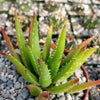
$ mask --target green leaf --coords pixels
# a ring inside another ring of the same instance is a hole
[[[29,46],[25,46],[27,47],[30,58],[31,62],[35,72],[39,75],[40,74],[40,70],[37,62],[37,57],[36,56]]]
[[[75,86],[79,81],[78,77],[77,79],[75,79],[71,80],[66,83],[56,86],[52,86],[52,87],[45,89],[48,91],[53,94],[57,94],[61,93],[66,92]]]
[[[13,46],[9,38],[3,29],[2,27],[1,29],[2,33],[7,45],[12,56],[16,58],[16,59],[20,61],[18,56],[15,51]]]
[[[79,53],[81,48],[83,48],[83,47],[88,45],[91,41],[92,39],[93,41],[94,36],[92,36],[92,37],[86,40],[75,48],[75,49],[68,54],[68,56],[67,56],[62,60],[61,65],[65,65],[67,63],[71,60],[72,60],[73,56],[75,56]]]
[[[5,53],[0,52],[0,54],[1,54],[3,55],[7,58],[15,65],[18,72],[18,73],[22,75],[24,79],[30,83],[39,84],[37,82],[37,78],[26,68],[15,58],[14,57],[9,55]]]
[[[78,92],[89,88],[100,84],[100,80],[96,81],[95,81],[83,83],[76,86],[75,86],[66,93],[68,93],[72,94],[73,93],[77,93]]]
[[[76,72],[74,71],[79,68],[87,59],[91,54],[97,50],[97,48],[95,47],[91,48],[86,51],[84,50],[85,48],[85,47],[81,49],[80,52],[76,55],[78,56],[73,57],[71,61],[67,64],[61,68],[60,72],[56,73],[58,74],[53,78],[53,83],[57,83],[62,81],[66,79],[74,73],[72,72]]]
[[[38,63],[40,68],[40,72],[39,83],[40,83],[42,87],[48,87],[51,83],[51,77],[47,66],[44,62],[39,59],[38,58]]]
[[[50,51],[51,41],[53,28],[53,23],[52,23],[49,29],[48,33],[45,44],[44,43],[44,47],[42,53],[42,57],[45,62],[48,58],[50,53]]]
[[[42,92],[41,88],[35,85],[31,84],[32,85],[28,85],[28,88],[30,92],[33,96],[38,96],[41,92],[42,94]]]
[[[64,26],[60,35],[59,36],[58,41],[54,50],[51,56],[49,57],[47,62],[48,66],[51,70],[50,73],[51,71],[51,76],[54,77],[57,73],[59,69],[60,63],[63,55],[65,43],[66,27],[67,21],[66,19]]]
[[[33,18],[31,30],[30,42],[30,46],[32,50],[38,58],[41,58],[40,52],[39,41],[38,30],[37,19],[35,15],[35,14],[34,12]]]
[[[25,41],[22,31],[21,27],[17,14],[15,14],[15,21],[16,27],[16,31],[17,35],[16,33],[17,37],[18,45],[21,55],[21,57],[25,66],[26,67],[30,69],[31,65],[30,67],[30,61],[28,56],[27,49],[25,45]]]

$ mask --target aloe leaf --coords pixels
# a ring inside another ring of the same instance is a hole
[[[25,46],[27,47],[30,58],[31,62],[35,72],[39,75],[40,71],[37,61],[37,57],[36,56],[29,46]]]
[[[15,58],[14,57],[9,55],[5,53],[0,52],[0,54],[4,55],[7,59],[8,59],[15,65],[18,72],[18,73],[22,75],[24,79],[30,83],[39,84],[37,82],[37,78],[26,68]]]
[[[44,43],[44,47],[42,53],[42,57],[45,62],[48,58],[50,53],[50,51],[51,41],[53,28],[53,23],[52,23],[49,29],[48,33],[45,44]]]
[[[71,93],[70,94],[79,92],[80,91],[84,90],[89,88],[100,84],[100,80],[96,81],[95,81],[83,83],[76,86],[75,86],[68,91],[67,93]]]
[[[7,45],[12,56],[13,56],[18,60],[20,61],[18,56],[15,51],[13,46],[9,38],[3,29],[2,27],[1,29],[2,33]]]
[[[54,50],[51,56],[49,57],[47,62],[48,66],[51,70],[50,73],[51,71],[51,76],[54,77],[57,73],[59,69],[60,64],[63,54],[65,43],[66,27],[67,21],[66,19],[64,26],[60,35],[59,36],[58,41]]]
[[[44,92],[40,94],[35,100],[49,100],[49,93],[48,92]]]
[[[40,72],[39,83],[42,85],[40,86],[47,87],[51,84],[51,77],[47,66],[42,60],[38,59],[38,63],[40,68]]]
[[[29,46],[30,44],[30,39],[31,33],[32,23],[32,19],[30,17],[31,22],[30,20],[29,32],[28,41]]]
[[[70,61],[73,57],[74,56],[76,56],[79,52],[82,47],[83,49],[83,47],[88,45],[91,41],[92,39],[93,41],[94,36],[92,36],[92,37],[86,40],[75,48],[75,49],[68,54],[68,56],[67,56],[62,60],[61,65],[64,65]]]
[[[25,66],[25,67],[29,68],[30,66],[30,61],[28,56],[27,49],[25,45],[25,41],[22,31],[21,27],[17,14],[15,14],[15,19],[16,29],[17,35],[16,33],[17,36],[18,46],[20,50],[21,56],[22,59]]]
[[[41,88],[33,84],[27,86],[30,92],[33,96],[37,96],[42,93],[42,92]]]
[[[31,30],[30,42],[30,46],[33,52],[35,53],[38,58],[41,58],[40,52],[39,41],[38,30],[37,19],[35,15],[35,14],[34,12],[33,18]]]
[[[57,86],[53,86],[49,88],[45,89],[48,91],[53,94],[57,94],[61,93],[66,92],[75,86],[79,81],[78,77],[77,79],[74,79],[67,82],[63,84]]]
[[[76,72],[74,71],[79,68],[87,59],[91,54],[97,50],[97,49],[98,48],[94,47],[92,48],[91,48],[85,51],[85,48],[82,48],[78,54],[77,56],[73,57],[71,61],[67,64],[61,68],[61,71],[57,73],[57,74],[53,79],[53,83],[57,83],[62,81],[66,79],[74,73],[72,72]]]

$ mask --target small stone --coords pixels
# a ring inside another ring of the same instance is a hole
[[[29,93],[27,89],[25,89],[21,91],[20,96],[24,99],[26,99],[28,97]]]
[[[16,88],[14,89],[19,89],[21,86],[22,85],[18,82],[16,82],[14,87]]]
[[[8,87],[12,87],[13,85],[13,83],[10,79],[7,83]]]
[[[86,82],[86,77],[82,77],[83,82]]]
[[[66,96],[67,100],[72,100],[72,98],[70,94],[66,94]]]
[[[13,71],[12,70],[11,71],[8,67],[7,69],[7,73],[9,74]]]
[[[17,100],[23,100],[23,99],[19,94],[17,97]]]
[[[1,80],[4,82],[8,81],[7,80],[5,76],[1,76]]]
[[[4,68],[5,67],[5,63],[4,63],[0,61],[0,68]]]
[[[100,79],[100,74],[98,74],[98,79]]]
[[[8,97],[5,93],[1,91],[1,95],[5,98],[9,98]]]
[[[100,96],[98,96],[97,95],[96,100],[100,100]]]
[[[19,77],[18,81],[22,83],[23,82],[24,84],[25,81],[23,77],[21,77],[23,76]]]
[[[58,98],[60,99],[58,100],[65,100],[65,97],[63,96]]]
[[[64,93],[61,93],[57,95],[57,97],[61,97],[64,96]]]
[[[36,99],[30,98],[26,99],[29,100],[34,100]]]
[[[15,67],[12,63],[11,68],[13,70],[15,70]]]

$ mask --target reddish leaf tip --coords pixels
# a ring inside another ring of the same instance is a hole
[[[79,78],[75,79],[74,83],[78,83],[79,82]]]
[[[83,47],[82,49],[83,53],[86,49],[87,47],[87,45]]]
[[[7,54],[0,51],[0,54],[6,56]]]
[[[29,85],[26,87],[29,89],[32,87]]]
[[[53,26],[53,22],[52,21],[51,26]]]
[[[14,12],[15,15],[18,15],[16,13],[16,9]]]
[[[39,95],[42,97],[43,97],[48,100],[49,98],[49,93],[48,92],[44,92]]]
[[[36,15],[34,11],[33,16],[34,19]]]

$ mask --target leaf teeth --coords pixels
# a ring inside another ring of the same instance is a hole
[[[12,56],[13,56],[19,60],[19,58],[16,53],[12,44],[9,38],[5,32],[3,28],[1,28],[2,33],[7,45]]]
[[[40,65],[41,60],[39,59],[37,59],[38,64]]]
[[[28,41],[29,46],[30,44],[30,38],[31,34],[32,22],[32,18],[29,19],[31,20],[30,23],[29,32]]]

